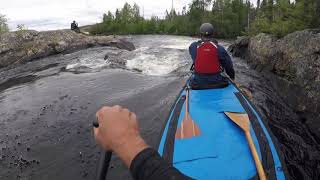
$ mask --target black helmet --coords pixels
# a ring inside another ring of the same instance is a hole
[[[214,29],[213,25],[209,23],[205,23],[201,25],[200,30],[200,34],[204,36],[209,36],[213,35]]]

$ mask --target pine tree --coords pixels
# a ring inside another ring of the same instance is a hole
[[[10,31],[9,30],[6,17],[5,16],[0,14],[0,34],[6,32]]]

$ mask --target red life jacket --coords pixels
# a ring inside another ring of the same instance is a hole
[[[210,41],[205,41],[207,42],[203,42],[197,46],[197,56],[195,62],[195,72],[201,74],[216,74],[221,72],[220,63],[218,56],[218,50],[217,45]]]

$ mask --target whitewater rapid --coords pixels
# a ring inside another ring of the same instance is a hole
[[[135,36],[127,37],[128,40],[133,42],[136,46],[136,50],[132,51],[128,51],[111,48],[104,48],[92,55],[90,53],[84,54],[67,65],[66,70],[72,70],[82,68],[87,68],[92,70],[96,70],[110,67],[112,64],[117,63],[125,69],[137,71],[141,72],[143,74],[155,76],[160,76],[167,75],[181,67],[182,67],[191,63],[191,59],[188,50],[189,45],[198,39],[189,37],[171,36],[163,36],[159,35],[157,36]]]

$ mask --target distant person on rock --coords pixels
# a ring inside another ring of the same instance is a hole
[[[75,21],[74,20],[71,24],[71,30],[76,32],[79,33],[80,33],[80,28],[79,30],[78,23]]]
[[[192,43],[189,48],[189,52],[192,58],[193,62],[194,74],[192,78],[190,83],[193,88],[202,89],[213,87],[224,87],[228,85],[228,81],[225,77],[220,74],[225,70],[228,76],[233,80],[235,79],[235,74],[231,58],[223,46],[219,45],[217,40],[213,39],[214,27],[209,23],[203,23],[200,28],[200,32],[201,40]]]

